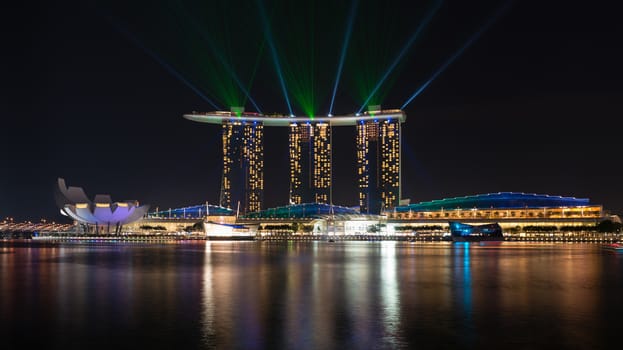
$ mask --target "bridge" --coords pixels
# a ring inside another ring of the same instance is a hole
[[[0,238],[4,239],[9,238],[30,238],[33,234],[45,232],[66,232],[72,230],[75,226],[72,224],[64,224],[60,223],[43,221],[34,223],[30,221],[20,222],[15,222],[10,219],[0,221]]]

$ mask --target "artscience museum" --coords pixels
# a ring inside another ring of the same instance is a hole
[[[73,186],[67,187],[64,178],[58,178],[57,183],[55,198],[62,214],[71,218],[81,227],[84,232],[105,233],[120,233],[123,225],[131,223],[139,220],[149,211],[149,205],[139,205],[138,201],[134,200],[117,201],[113,202],[110,195],[106,194],[97,194],[92,201],[87,196],[82,188]]]

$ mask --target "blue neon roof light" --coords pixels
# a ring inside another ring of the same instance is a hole
[[[510,209],[556,207],[585,206],[590,205],[589,199],[583,198],[567,197],[517,192],[500,192],[496,193],[492,193],[450,198],[412,204],[396,207],[396,212],[421,211],[437,211],[443,209],[451,210],[454,209],[487,209],[491,208],[500,209]]]

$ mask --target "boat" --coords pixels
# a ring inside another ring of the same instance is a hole
[[[497,223],[493,223],[477,225],[471,225],[454,221],[450,221],[449,224],[451,236],[453,242],[470,242],[493,241],[504,241],[504,237],[501,226]]]
[[[623,244],[621,243],[616,242],[614,243],[606,244],[602,245],[602,248],[605,250],[610,251],[619,252],[623,253]]]
[[[207,240],[254,240],[256,235],[259,224],[236,224],[220,223],[207,220],[203,222]]]
[[[209,240],[254,240],[260,224],[241,224],[221,222],[216,222],[209,219],[209,207],[206,201],[206,216],[203,222],[204,230],[206,234],[206,238]],[[238,207],[236,213],[235,219],[237,222],[240,204],[238,201]]]

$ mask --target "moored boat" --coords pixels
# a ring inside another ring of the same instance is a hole
[[[606,244],[602,245],[602,248],[605,250],[618,252],[622,252],[623,254],[623,244],[616,242],[614,243]]]
[[[498,223],[494,223],[478,225],[471,225],[454,221],[450,221],[449,224],[452,241],[457,242],[470,242],[493,241],[504,241],[504,238],[501,227]]]
[[[203,223],[206,236],[208,240],[254,240],[257,232],[258,225],[252,224],[237,224],[219,223],[211,221],[204,221]]]
[[[204,229],[208,240],[254,240],[256,236],[259,226],[259,224],[236,224],[235,221],[237,221],[240,206],[240,202],[238,202],[238,206],[235,218],[233,222],[217,222],[209,220],[210,216],[207,210],[207,203],[206,206],[206,216],[203,222]]]

